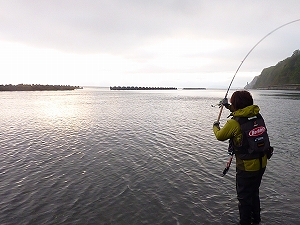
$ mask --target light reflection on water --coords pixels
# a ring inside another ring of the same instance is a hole
[[[0,145],[1,149],[0,182],[0,224],[236,224],[238,220],[237,203],[235,191],[234,165],[224,179],[220,176],[227,160],[227,142],[216,142],[212,132],[212,124],[216,119],[220,109],[211,107],[223,98],[226,90],[130,91],[111,91],[107,89],[87,88],[82,90],[59,92],[22,92],[0,93],[1,112]],[[276,151],[269,164],[261,187],[262,211],[263,224],[296,224],[300,219],[298,211],[299,205],[299,128],[299,99],[295,98],[299,92],[269,91],[252,91],[255,103],[259,105],[266,121],[272,144]],[[221,125],[225,123],[229,113],[225,111],[221,118]]]

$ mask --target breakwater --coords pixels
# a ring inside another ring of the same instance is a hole
[[[206,88],[183,88],[183,90],[206,90]]]
[[[110,90],[177,90],[177,88],[173,87],[142,87],[126,86],[113,86],[115,87],[110,87]]]
[[[7,85],[0,85],[0,91],[51,91],[66,90],[70,90],[81,89],[83,88],[78,86],[62,85],[49,85],[31,84],[22,84],[14,85],[11,84]]]

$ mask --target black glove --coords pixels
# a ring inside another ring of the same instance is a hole
[[[213,126],[217,126],[219,129],[220,122],[217,121],[213,123]]]
[[[221,100],[218,105],[219,105],[220,108],[222,105],[226,107],[227,109],[229,106],[228,100],[229,99],[225,98]]]
[[[229,105],[228,100],[229,99],[225,98],[220,101],[220,105],[222,105],[226,107],[226,109]]]
[[[224,105],[228,105],[228,99],[226,98],[225,97],[222,101],[223,106]]]

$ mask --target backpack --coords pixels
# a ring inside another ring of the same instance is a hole
[[[242,141],[240,146],[234,145],[235,154],[238,154],[241,159],[253,159],[262,157],[266,153],[271,149],[270,144],[269,138],[264,120],[260,114],[255,115],[257,116],[249,117],[232,117],[240,124],[242,135]]]

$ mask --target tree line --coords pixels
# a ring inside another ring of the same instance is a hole
[[[66,90],[70,90],[81,89],[83,88],[79,86],[63,85],[50,85],[32,84],[21,84],[15,85],[10,84],[6,85],[0,85],[0,91],[51,91]]]

